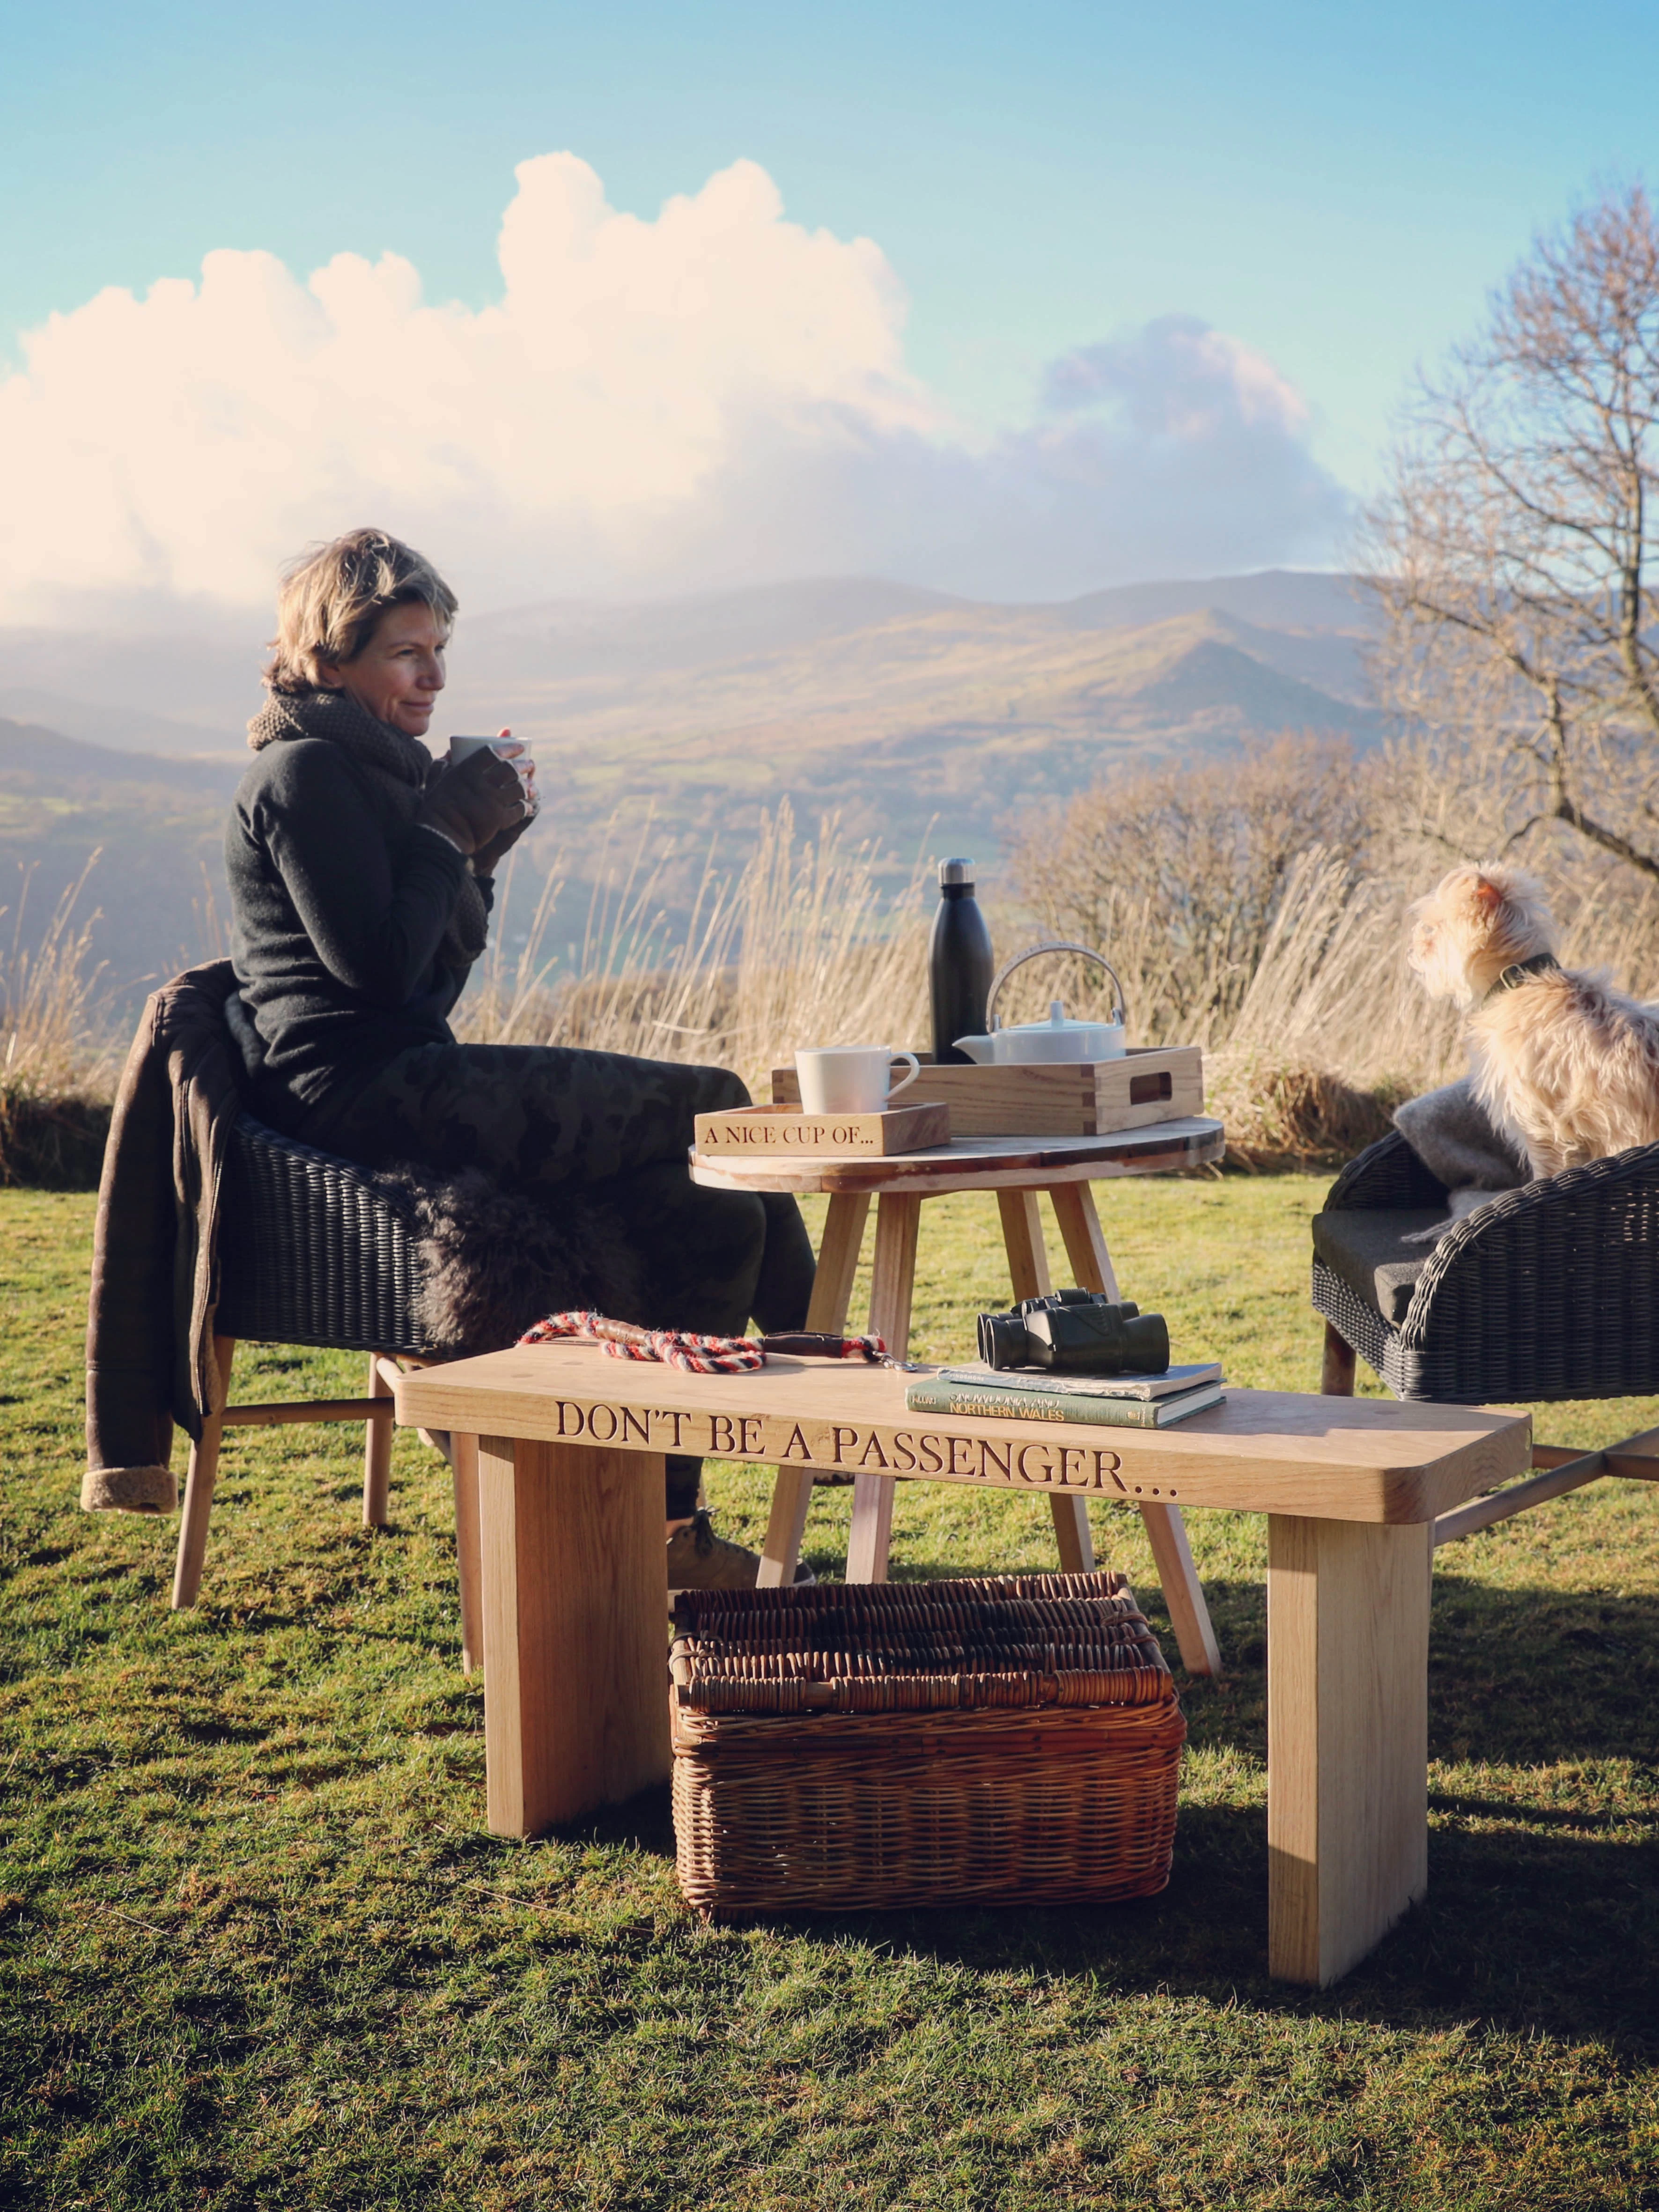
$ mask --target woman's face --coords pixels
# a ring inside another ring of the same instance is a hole
[[[324,684],[343,691],[371,714],[411,737],[424,737],[430,724],[438,694],[445,685],[445,634],[432,608],[416,600],[392,607],[382,616],[364,647],[349,662],[320,664]]]

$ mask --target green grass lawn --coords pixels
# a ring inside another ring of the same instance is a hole
[[[58,2207],[954,2208],[1658,2207],[1659,1493],[1608,1481],[1449,1550],[1435,1578],[1429,1898],[1346,1983],[1320,1996],[1266,1980],[1263,1524],[1243,1516],[1194,1514],[1189,1526],[1228,1665],[1224,1680],[1182,1686],[1191,1730],[1173,1881],[1160,1898],[1127,1906],[888,1915],[706,1929],[678,1898],[665,1790],[556,1838],[517,1845],[484,1832],[481,1690],[460,1676],[447,1471],[413,1438],[398,1439],[391,1532],[359,1527],[360,1431],[240,1431],[227,1443],[201,1607],[174,1616],[166,1604],[176,1523],[78,1513],[81,1365],[90,1198],[0,1193],[5,1509],[0,1538],[0,2203]],[[1169,1313],[1182,1355],[1220,1354],[1236,1382],[1315,1387],[1320,1329],[1306,1303],[1307,1228],[1323,1178],[1128,1183],[1098,1193],[1127,1292]],[[1042,1502],[907,1483],[895,1512],[895,1572],[926,1576],[1053,1565]],[[915,1346],[922,1356],[965,1355],[975,1309],[1005,1297],[993,1201],[961,1198],[925,1209]],[[355,1358],[249,1348],[236,1395],[356,1392]],[[1149,1553],[1133,1514],[1101,1505],[1095,1537],[1165,1632]],[[1547,1408],[1540,1434],[1587,1443],[1659,1420],[1659,1404]],[[708,1486],[721,1527],[753,1539],[765,1509],[760,1477],[715,1465]],[[839,1572],[851,1492],[817,1492],[807,1556]]]

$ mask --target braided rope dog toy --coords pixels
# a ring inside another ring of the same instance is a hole
[[[536,1323],[518,1340],[520,1345],[542,1344],[568,1338],[599,1342],[609,1357],[659,1362],[699,1373],[741,1372],[760,1369],[769,1356],[822,1357],[897,1367],[902,1364],[890,1355],[884,1340],[876,1334],[846,1337],[807,1331],[772,1334],[757,1338],[728,1338],[686,1331],[653,1330],[608,1318],[593,1311],[571,1310],[550,1316]]]

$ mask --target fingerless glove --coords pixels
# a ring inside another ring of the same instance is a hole
[[[513,766],[491,750],[481,750],[444,772],[424,796],[416,814],[416,822],[449,838],[465,854],[474,854],[523,819],[526,811],[520,776]]]

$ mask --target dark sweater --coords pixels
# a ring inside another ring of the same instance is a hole
[[[320,1106],[343,1103],[410,1046],[454,1041],[447,1020],[469,971],[439,957],[467,869],[464,856],[443,838],[405,820],[379,778],[342,746],[322,738],[293,737],[266,744],[250,766],[237,792],[226,837],[226,865],[233,914],[233,955],[237,981],[266,1052],[253,1103],[267,1120],[291,1133]],[[488,906],[493,887],[480,879],[477,887]]]

